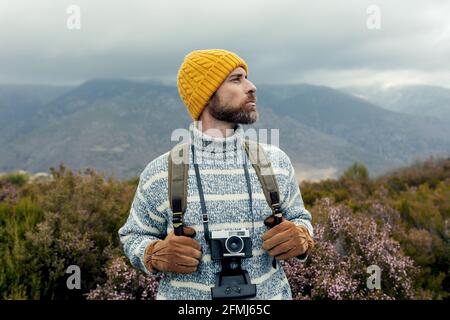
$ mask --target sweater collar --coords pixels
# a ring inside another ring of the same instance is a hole
[[[235,151],[242,147],[244,136],[244,131],[242,125],[238,123],[235,125],[234,132],[230,135],[226,137],[215,137],[211,136],[203,132],[199,129],[200,121],[195,121],[190,124],[189,129],[191,141],[195,148],[204,152],[211,153],[222,153],[226,152]]]

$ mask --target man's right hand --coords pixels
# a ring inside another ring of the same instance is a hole
[[[201,247],[199,242],[189,237],[195,235],[195,229],[188,227],[183,228],[185,236],[177,236],[171,231],[164,240],[158,240],[149,245],[146,249],[144,255],[144,259],[145,267],[151,272],[157,271],[166,272],[181,273],[186,274],[195,272],[201,258]]]

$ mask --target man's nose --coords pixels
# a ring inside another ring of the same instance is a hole
[[[248,82],[248,87],[247,91],[248,93],[253,92],[251,93],[255,94],[257,89],[256,87],[251,81],[247,80]]]

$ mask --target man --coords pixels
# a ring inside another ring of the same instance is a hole
[[[250,230],[252,245],[252,257],[242,259],[242,269],[247,271],[252,283],[256,285],[256,299],[293,299],[290,287],[279,261],[293,258],[305,261],[313,245],[313,229],[311,223],[311,214],[305,209],[293,167],[288,156],[275,145],[261,144],[271,163],[278,183],[283,217],[282,222],[269,230],[263,220],[272,214],[255,171],[248,162],[247,172],[242,164],[224,159],[239,159],[247,154],[243,151],[244,132],[241,124],[253,124],[258,118],[256,107],[256,86],[248,80],[248,67],[245,61],[234,53],[224,50],[215,49],[193,51],[185,57],[178,74],[178,91],[194,122],[189,127],[191,147],[194,152],[190,156],[187,192],[187,206],[184,216],[184,235],[175,236],[172,221],[173,216],[168,199],[168,152],[151,161],[140,175],[140,179],[127,222],[118,232],[126,254],[134,266],[149,274],[164,273],[156,299],[211,299],[211,288],[215,286],[216,273],[221,271],[221,263],[211,258],[211,249],[206,239],[201,210],[206,209],[209,220],[209,231],[230,230],[245,228]],[[202,160],[198,165],[200,178],[193,168],[193,158],[202,155]],[[205,201],[202,208],[197,179],[200,179]],[[273,267],[274,257],[277,265]]]

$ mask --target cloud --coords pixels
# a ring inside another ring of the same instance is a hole
[[[407,69],[388,70],[360,69],[339,69],[329,70],[318,69],[306,72],[298,77],[292,82],[301,83],[307,83],[319,85],[330,84],[335,88],[358,86],[372,86],[383,87],[407,85],[422,84],[437,84],[445,87],[449,87],[450,71],[441,71],[431,72]]]
[[[209,48],[225,48],[236,52],[246,60],[250,67],[249,77],[256,83],[310,82],[333,86],[357,84],[361,81],[385,84],[394,82],[401,84],[414,79],[431,84],[450,86],[450,19],[450,2],[442,0],[421,1],[417,0],[388,1],[348,0],[344,2],[284,0],[234,0],[228,1],[206,0],[154,0],[150,1],[138,0],[121,1],[117,0],[78,1],[72,0],[36,0],[32,2],[21,0],[0,0],[0,82],[7,83],[16,82],[61,83],[80,82],[91,78],[112,77],[160,79],[175,83],[178,68],[185,55],[191,50]],[[68,30],[66,26],[68,5],[77,4],[81,10],[81,30]],[[375,3],[380,8],[381,30],[368,30],[366,23],[368,16],[366,9]]]

